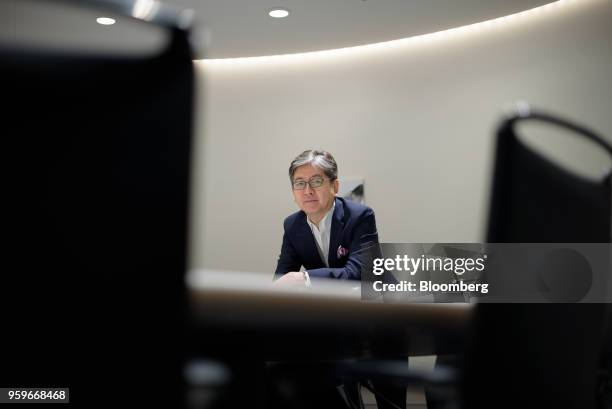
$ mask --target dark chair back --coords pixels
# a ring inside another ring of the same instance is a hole
[[[170,44],[158,55],[133,57],[85,55],[55,51],[0,49],[0,85],[4,100],[10,104],[9,130],[4,139],[8,181],[3,196],[10,209],[2,229],[7,249],[0,287],[5,327],[0,358],[2,386],[71,386],[71,403],[152,402],[180,396],[182,360],[180,342],[183,333],[184,275],[186,267],[188,195],[192,122],[193,76],[192,57],[185,30],[168,28],[172,31]]]
[[[481,304],[477,306],[463,377],[463,403],[465,408],[568,408],[583,409],[596,408],[597,373],[601,361],[608,304],[530,304],[526,303],[506,304]],[[487,242],[493,243],[606,243],[610,241],[611,192],[609,175],[600,181],[589,181],[568,172],[526,146],[514,131],[520,121],[540,121],[573,131],[580,137],[589,138],[608,152],[612,150],[600,137],[581,127],[547,115],[530,114],[526,116],[517,116],[503,122],[498,130],[492,198]]]
[[[588,180],[560,167],[545,157],[526,146],[517,134],[516,129],[521,122],[539,122],[574,133],[577,137],[590,140],[612,156],[612,149],[609,144],[592,131],[564,120],[543,114],[532,114],[524,117],[514,117],[503,122],[497,132],[494,174],[487,238],[488,243],[610,243],[611,209],[610,204],[612,199],[610,174],[598,181]]]

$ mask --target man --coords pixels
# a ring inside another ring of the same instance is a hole
[[[284,222],[284,233],[282,247],[275,274],[277,285],[307,285],[311,278],[328,278],[360,280],[364,252],[378,246],[378,237],[373,209],[335,196],[338,191],[339,183],[337,177],[338,171],[336,162],[330,153],[318,150],[307,150],[296,157],[290,165],[289,172],[295,202],[301,210],[287,217]],[[299,272],[302,265],[306,271]]]
[[[284,233],[281,251],[275,273],[275,285],[300,286],[309,286],[311,281],[321,278],[353,280],[360,280],[367,254],[380,254],[380,250],[374,212],[371,208],[336,196],[339,187],[337,163],[329,152],[318,150],[307,150],[298,155],[292,162],[289,168],[289,175],[295,202],[301,210],[287,217],[284,222]],[[405,388],[398,388],[385,385],[374,385],[385,398],[377,399],[379,408],[405,406]],[[345,396],[354,404],[359,404],[360,400],[357,384],[344,385]],[[330,407],[335,398],[332,393],[325,393],[327,388],[308,384],[318,390],[315,395]],[[311,402],[311,407],[315,407],[319,402]],[[306,271],[299,271],[302,266]]]

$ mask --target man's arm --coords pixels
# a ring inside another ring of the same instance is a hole
[[[292,272],[299,271],[301,267],[301,263],[302,262],[298,261],[297,253],[289,239],[287,232],[287,226],[285,226],[282,245],[281,250],[278,261],[276,270],[274,276],[274,280],[279,278],[288,272]]]
[[[377,254],[380,254],[380,249],[374,213],[370,208],[362,216],[354,230],[353,235],[348,251],[348,259],[344,267],[338,268],[329,268],[309,269],[308,272],[311,278],[329,278],[359,280],[361,277],[361,272],[367,260],[372,257],[378,257]],[[330,247],[330,251],[337,251]]]

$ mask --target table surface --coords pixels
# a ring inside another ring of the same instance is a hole
[[[359,283],[336,280],[319,281],[310,288],[300,289],[279,288],[272,286],[270,277],[257,273],[204,270],[194,270],[187,275],[188,303],[196,345],[203,353],[222,356],[229,355],[260,356],[268,359],[305,358],[331,359],[376,356],[426,355],[461,352],[475,305],[464,303],[396,302],[362,301]]]

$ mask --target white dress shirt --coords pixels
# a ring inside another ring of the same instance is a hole
[[[307,218],[307,222],[310,227],[316,242],[318,251],[323,261],[327,267],[329,267],[328,260],[330,241],[332,218],[333,220],[333,214],[335,207],[335,198],[332,207],[325,215],[318,224],[318,227]]]

